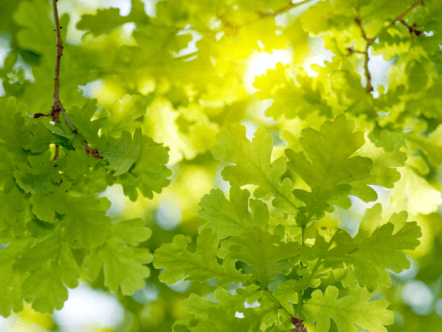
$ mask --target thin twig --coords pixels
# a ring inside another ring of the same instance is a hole
[[[422,35],[423,31],[416,29],[417,26],[415,22],[413,25],[414,26],[409,26],[405,21],[401,20],[400,19],[400,23],[407,27],[408,30],[411,38],[412,38],[413,41],[416,41],[416,36],[418,37]]]
[[[59,147],[60,146],[56,145],[55,154],[53,159],[51,160],[54,161],[59,157]]]
[[[88,143],[85,139],[84,141],[84,145],[87,155],[91,154],[95,159],[102,159],[104,158],[100,156],[99,153],[100,150],[97,148],[95,148],[93,149],[88,146]]]
[[[242,27],[253,24],[262,20],[270,17],[274,17],[288,11],[292,9],[308,3],[313,0],[305,0],[303,1],[298,3],[294,3],[290,2],[287,6],[273,12],[265,13],[259,10],[256,11],[257,15],[260,17],[256,19],[245,23],[241,25],[235,25],[225,20],[223,22],[223,26],[234,31],[230,34],[236,35],[239,29]]]
[[[367,83],[366,84],[366,92],[367,94],[373,91],[374,89],[372,85],[372,78],[368,66],[369,59],[369,55],[368,51],[370,47],[374,42],[378,36],[369,39],[363,27],[362,21],[359,15],[359,8],[356,8],[358,15],[355,19],[356,24],[358,25],[361,32],[363,38],[366,42],[366,46],[364,51],[355,50],[351,48],[347,48],[348,55],[351,55],[355,53],[359,53],[364,55],[364,70]],[[420,4],[425,5],[424,0],[419,0],[414,3],[402,13],[391,22],[388,27],[390,27],[396,23],[396,22],[400,22],[405,25],[408,29],[411,37],[414,41],[415,39],[414,35],[419,36],[423,33],[421,31],[414,29],[417,26],[410,27],[403,21],[403,17]]]
[[[407,14],[416,7],[420,4],[423,4],[421,5],[425,6],[424,0],[419,0],[414,3],[406,10],[392,21],[389,26],[391,26],[395,24],[396,22],[401,21],[406,14]]]
[[[363,27],[362,21],[359,16],[359,8],[357,8],[358,13],[358,17],[355,18],[355,22],[359,27],[363,38],[366,42],[366,46],[364,51],[355,51],[353,52],[362,53],[364,56],[364,69],[366,80],[366,93],[368,94],[374,90],[373,86],[372,85],[372,80],[370,72],[368,66],[369,59],[369,55],[368,52],[369,48],[374,41],[375,39],[368,38],[365,31]]]
[[[298,7],[311,1],[312,0],[307,0],[297,3],[293,3],[290,1],[289,5],[278,10],[274,12],[266,13],[265,13],[261,11],[257,11],[258,15],[262,18],[270,17],[274,17],[285,12],[297,7]]]
[[[295,329],[292,331],[301,332],[307,332],[307,330],[303,323],[303,321],[304,320],[300,319],[294,317],[291,317],[292,324],[295,325]]]
[[[55,80],[53,100],[54,100],[52,107],[51,115],[54,122],[59,122],[59,112],[61,111],[66,122],[70,127],[74,134],[78,133],[69,120],[67,116],[64,108],[60,100],[59,95],[60,81],[59,77],[60,67],[61,58],[63,54],[63,43],[61,37],[61,29],[59,21],[58,11],[57,4],[58,0],[53,0],[54,18],[56,27],[57,45],[56,43],[57,51],[55,73],[54,82]]]
[[[63,42],[62,42],[60,29],[62,28],[60,25],[59,20],[57,4],[58,0],[53,0],[54,19],[56,28],[54,31],[56,32],[57,42],[56,46],[57,50],[54,83],[54,93],[53,97],[54,101],[51,110],[50,114],[38,113],[34,114],[34,118],[38,118],[42,116],[51,116],[53,122],[60,123],[59,114],[61,112],[66,122],[72,130],[74,134],[77,134],[77,131],[72,124],[66,114],[65,110],[59,97],[60,83],[60,66],[61,58],[63,54]],[[88,145],[87,140],[84,140],[84,144],[87,155],[91,154],[94,158],[99,159],[103,159],[99,154],[99,148],[91,149]],[[53,161],[57,159],[59,155],[59,147],[57,144],[55,154]],[[59,165],[55,164],[53,165],[56,167]]]
[[[54,105],[56,105],[57,100],[58,102],[60,101],[59,96],[59,77],[60,65],[61,57],[63,53],[62,39],[61,38],[60,27],[58,14],[57,3],[58,0],[53,0],[54,16],[55,23],[56,27],[57,45],[56,44],[57,50],[56,65],[55,72],[55,76],[54,81],[55,79],[54,96]]]

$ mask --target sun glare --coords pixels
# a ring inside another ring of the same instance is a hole
[[[266,70],[276,68],[276,64],[279,62],[285,65],[291,63],[293,56],[292,52],[289,50],[273,50],[272,53],[254,51],[247,60],[246,65],[246,69],[244,75],[244,84],[247,92],[251,94],[258,90],[252,86],[255,79],[255,77],[260,75],[265,74]]]

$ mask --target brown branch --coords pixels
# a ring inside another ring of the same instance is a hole
[[[294,3],[290,2],[287,6],[280,9],[274,12],[265,13],[260,10],[255,11],[259,18],[245,23],[242,25],[235,25],[225,20],[224,19],[222,23],[225,28],[232,30],[228,35],[235,35],[237,34],[239,29],[242,27],[253,24],[267,18],[276,16],[283,13],[312,1],[313,0],[305,0],[303,1],[298,3]]]
[[[53,122],[60,123],[59,114],[61,112],[66,122],[72,130],[74,134],[77,134],[77,131],[69,120],[67,116],[64,108],[61,102],[59,97],[60,81],[60,66],[61,58],[63,54],[63,43],[61,38],[60,27],[57,5],[58,0],[53,0],[54,17],[56,29],[57,45],[56,43],[57,51],[54,82],[54,93],[53,97],[54,101],[51,110],[50,114],[38,113],[34,114],[34,118],[38,118],[42,116],[51,116]],[[88,141],[84,140],[84,145],[87,155],[91,154],[94,158],[99,159],[104,159],[99,154],[99,149],[97,148],[93,149],[89,147],[87,142]],[[59,156],[59,147],[60,146],[56,145],[55,155],[52,161],[55,161]],[[58,166],[57,164],[54,164],[54,168]],[[62,183],[62,178],[59,182]]]
[[[53,0],[54,16],[55,23],[56,27],[57,45],[56,44],[57,50],[56,65],[55,72],[55,76],[54,81],[55,79],[54,96],[54,105],[56,105],[57,100],[59,103],[59,77],[60,65],[61,57],[63,53],[62,39],[61,38],[60,27],[58,14],[57,3],[58,0]]]
[[[292,323],[295,327],[296,328],[292,330],[295,332],[307,332],[307,330],[303,323],[303,321],[304,320],[293,317],[290,317]]]
[[[353,48],[349,47],[345,50],[347,50],[349,56],[355,53],[364,54],[366,53],[364,51],[354,50]]]
[[[372,85],[372,80],[371,75],[368,68],[369,56],[368,52],[369,48],[374,41],[375,39],[368,38],[365,31],[363,27],[362,21],[359,17],[359,8],[357,8],[358,13],[358,17],[355,18],[355,22],[359,27],[363,38],[366,42],[366,47],[364,51],[358,51],[358,53],[362,53],[364,56],[364,69],[366,80],[366,93],[368,94],[374,90],[373,86]]]
[[[35,118],[38,118],[42,116],[50,116],[50,114],[37,113],[36,114],[35,113],[33,117]]]
[[[54,161],[59,157],[59,147],[60,146],[56,145],[55,154],[53,159],[51,160]],[[55,167],[57,167],[56,165]]]
[[[66,122],[70,127],[74,134],[78,133],[69,120],[67,116],[64,108],[59,98],[60,79],[59,78],[60,66],[61,58],[63,54],[63,43],[61,37],[59,18],[58,14],[57,1],[59,0],[53,0],[54,18],[56,27],[57,45],[56,43],[57,51],[55,73],[54,82],[55,80],[54,93],[53,97],[54,101],[52,108],[51,115],[52,119],[55,123],[60,122],[59,117],[59,112],[61,111]]]
[[[298,7],[311,1],[312,0],[304,0],[304,1],[297,3],[293,3],[290,1],[289,5],[278,10],[274,12],[266,13],[265,13],[259,10],[255,12],[261,17],[260,18],[274,17],[285,12],[297,7]]]
[[[409,26],[405,21],[401,20],[400,19],[400,23],[407,27],[408,30],[411,38],[412,38],[413,41],[416,41],[416,36],[418,37],[422,35],[423,31],[419,30],[416,29],[417,26],[415,22],[413,25],[414,26]]]
[[[95,148],[93,149],[88,146],[88,143],[85,139],[84,141],[84,145],[87,155],[91,154],[95,159],[102,159],[104,158],[100,156],[99,153],[100,150],[97,148]]]
[[[59,147],[60,146],[56,145],[55,154],[53,159],[51,160],[54,161],[59,158]],[[60,185],[63,182],[62,177],[60,180]],[[58,167],[58,164],[54,164],[54,167]]]
[[[401,21],[406,14],[407,14],[416,7],[420,4],[422,4],[422,6],[425,6],[424,0],[419,0],[414,3],[406,10],[392,21],[389,26],[391,26],[395,24],[396,22]]]
[[[352,55],[354,53],[359,53],[364,55],[364,71],[367,83],[366,84],[366,92],[367,94],[373,91],[374,89],[372,85],[372,78],[368,68],[369,56],[368,51],[370,47],[374,42],[378,36],[369,39],[363,27],[362,21],[359,15],[359,8],[356,8],[358,15],[355,19],[356,24],[358,25],[361,32],[363,38],[366,42],[366,46],[364,51],[358,51],[351,48],[347,48],[348,55]],[[403,20],[403,17],[420,4],[425,5],[424,0],[419,0],[414,3],[401,14],[392,21],[389,26],[390,27],[396,23],[396,22],[400,22],[405,25],[408,29],[410,33],[411,38],[415,41],[414,35],[419,36],[423,33],[415,28],[416,26],[414,23],[413,27],[408,26]]]

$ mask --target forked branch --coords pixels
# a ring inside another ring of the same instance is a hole
[[[235,25],[226,20],[223,20],[223,27],[224,27],[232,31],[229,35],[236,35],[241,27],[242,27],[253,24],[267,18],[274,17],[290,10],[308,3],[313,0],[305,0],[297,3],[293,3],[290,1],[288,5],[280,9],[273,12],[270,12],[266,13],[260,10],[255,10],[256,13],[259,17],[256,19],[245,23],[241,25]]]
[[[354,52],[361,53],[364,55],[364,71],[366,79],[366,92],[367,94],[373,91],[374,89],[372,85],[372,79],[368,66],[369,58],[369,54],[368,52],[369,48],[374,41],[376,39],[368,38],[362,24],[362,21],[359,16],[354,20],[359,27],[363,38],[366,42],[366,46],[364,51],[356,51]],[[358,15],[359,13],[359,8],[358,10]]]
[[[66,114],[65,110],[61,101],[59,97],[60,83],[60,68],[61,58],[63,54],[63,43],[60,32],[61,28],[59,20],[57,4],[58,0],[53,0],[53,9],[54,13],[55,29],[57,41],[56,48],[57,48],[54,84],[53,104],[51,110],[49,114],[38,113],[34,114],[34,118],[38,118],[42,116],[51,116],[53,123],[60,123],[59,114],[61,112],[66,122],[69,126],[74,134],[77,134],[77,131],[69,120]],[[92,149],[88,146],[85,140],[85,148],[87,155],[91,154],[97,159],[102,159],[97,148]],[[53,160],[57,159],[59,155],[59,148],[60,147],[56,146],[56,151],[55,156]]]
[[[423,6],[425,6],[424,0],[419,0],[414,3],[406,10],[392,21],[390,24],[390,26],[394,25],[395,23],[400,21],[403,20],[404,16],[406,15],[412,10],[420,4]]]
[[[368,66],[369,58],[369,54],[368,52],[370,47],[374,42],[378,36],[376,36],[373,38],[369,38],[366,33],[363,26],[362,21],[359,15],[359,8],[356,8],[358,15],[355,19],[355,21],[359,28],[361,32],[362,38],[366,41],[366,45],[365,50],[361,51],[359,50],[355,50],[351,48],[347,48],[348,55],[351,55],[355,53],[359,53],[364,55],[364,72],[366,80],[366,93],[368,94],[374,90],[372,84],[372,78]],[[411,27],[403,20],[404,16],[408,14],[412,10],[420,4],[424,6],[425,5],[424,0],[419,0],[414,3],[402,13],[391,22],[388,27],[392,27],[395,23],[400,22],[407,27],[408,30],[412,39],[415,40],[415,36],[420,36],[422,33],[422,31],[416,29],[416,23]]]

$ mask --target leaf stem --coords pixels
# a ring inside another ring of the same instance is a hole
[[[303,301],[303,292],[299,291],[301,292],[298,292],[298,318],[301,319],[301,313]]]
[[[303,288],[305,289],[308,284],[321,264],[322,264],[322,257],[319,257],[315,265],[312,270],[311,274],[309,276],[304,282]]]
[[[322,257],[319,257],[315,265],[312,270],[311,274],[309,276],[304,282],[303,287],[303,291],[299,291],[298,294],[298,318],[301,319],[301,312],[303,301],[303,293],[308,284],[316,272],[319,267],[322,263]]]
[[[279,302],[277,298],[273,296],[269,290],[264,290],[264,294],[265,294],[271,299],[278,304],[283,311],[289,316],[289,318],[293,316],[293,314],[292,314]]]

